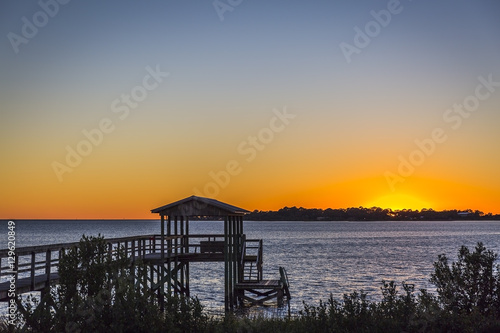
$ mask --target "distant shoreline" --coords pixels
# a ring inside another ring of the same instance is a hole
[[[269,211],[255,210],[245,215],[244,220],[249,221],[326,221],[426,221],[500,221],[500,214],[485,213],[478,210],[452,210],[436,211],[432,209],[413,210],[409,209],[398,210],[384,209],[377,207],[366,208],[362,207],[343,208],[333,209],[332,208],[322,209],[297,207],[285,207],[275,211]],[[0,219],[0,222],[13,220],[18,221],[158,221],[158,218],[143,219],[111,218],[44,218],[40,219],[34,218],[22,218],[18,219]],[[213,220],[213,218],[194,217],[189,220]]]
[[[378,207],[366,208],[362,207],[342,209],[312,209],[292,207],[285,207],[277,211],[261,211],[255,210],[244,217],[248,220],[263,221],[463,221],[500,220],[500,214],[484,213],[478,210],[451,210],[437,211],[430,209],[415,210],[407,209],[399,210],[383,209]]]
[[[462,218],[458,219],[399,219],[381,220],[377,219],[363,220],[345,219],[334,220],[318,219],[314,220],[310,219],[279,219],[274,220],[268,219],[244,219],[244,222],[326,222],[398,222],[458,222],[462,221],[473,222],[496,221],[500,222],[500,217],[495,218],[469,219]],[[44,222],[48,221],[73,222],[96,222],[119,221],[123,221],[130,222],[134,221],[155,222],[159,222],[159,219],[0,219],[0,222],[17,221],[15,222],[32,221],[37,221]],[[189,221],[222,221],[224,220],[207,219],[193,218]]]
[[[18,219],[14,218],[9,218],[11,219],[0,219],[0,222],[15,221],[97,221],[95,222],[102,221],[159,221],[159,219],[158,218],[150,219],[136,219],[116,218],[107,218],[103,219],[99,218],[65,218],[53,218],[55,219],[47,218],[40,219],[38,218],[22,218]]]

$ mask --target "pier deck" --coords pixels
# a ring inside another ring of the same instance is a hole
[[[78,246],[79,242],[46,245],[17,248],[14,256],[10,255],[8,249],[0,250],[0,301],[9,301],[8,293],[13,290],[16,295],[36,291],[41,291],[60,278],[57,269],[61,254],[74,246]],[[224,254],[213,249],[209,253],[203,249],[201,243],[208,244],[223,239],[224,235],[202,234],[203,235],[175,236],[165,237],[165,242],[171,246],[165,249],[164,256],[161,255],[160,235],[152,235],[106,239],[111,254],[116,252],[121,246],[131,261],[142,259],[146,263],[152,263],[159,264],[177,260],[183,262],[224,262]],[[11,285],[11,280],[15,282],[15,290]]]
[[[168,246],[161,255],[161,235],[148,235],[122,238],[106,239],[110,253],[115,253],[119,247],[123,248],[131,261],[140,260],[149,265],[159,265],[177,261],[183,263],[208,262],[224,262],[225,258],[222,247],[224,235],[206,234],[195,235],[173,236],[165,237],[165,242]],[[15,295],[33,292],[40,292],[49,286],[58,282],[59,278],[58,269],[59,259],[62,253],[80,243],[62,243],[57,244],[17,248],[14,257],[9,257],[8,249],[0,250],[0,302],[9,300],[9,292],[14,291]],[[262,253],[262,240],[245,240],[245,254],[241,258],[245,273],[240,282],[235,285],[236,290],[259,290],[263,289],[274,290],[283,289],[283,284],[278,280],[263,280],[261,263]],[[10,280],[15,280],[15,290],[11,284]]]
[[[261,239],[256,240],[246,239],[243,229],[243,216],[250,211],[213,199],[196,196],[192,196],[151,210],[151,212],[160,216],[160,235],[148,235],[110,239],[106,239],[109,257],[116,258],[116,253],[125,254],[132,265],[138,260],[144,261],[147,271],[145,282],[151,290],[157,293],[160,310],[165,310],[165,294],[190,296],[189,278],[190,274],[190,263],[199,262],[224,262],[224,295],[226,311],[231,311],[236,306],[246,301],[253,303],[261,303],[276,297],[279,303],[285,293],[290,299],[288,288],[288,280],[283,277],[284,268],[280,268],[281,280],[263,280],[263,244]],[[58,270],[59,260],[67,250],[80,244],[78,243],[65,243],[39,246],[0,250],[0,301],[7,301],[10,297],[32,291],[42,291],[58,280]],[[189,233],[190,218],[224,220],[222,235],[213,234],[193,235]],[[245,292],[253,293],[254,297],[246,296]]]

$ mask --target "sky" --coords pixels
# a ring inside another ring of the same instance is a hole
[[[0,3],[0,219],[68,218],[156,218],[149,210],[192,195],[210,197],[250,210],[274,210],[287,206],[314,208],[378,207],[396,209],[471,209],[500,214],[500,19],[500,2],[493,0],[309,1],[301,0],[131,1],[5,0]]]

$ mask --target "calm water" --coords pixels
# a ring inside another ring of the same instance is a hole
[[[278,267],[283,265],[288,271],[292,297],[291,310],[302,310],[302,301],[316,305],[320,299],[326,300],[331,292],[339,300],[343,294],[362,289],[373,299],[380,298],[380,287],[382,279],[413,283],[419,288],[433,289],[428,280],[433,269],[432,265],[438,255],[444,253],[454,260],[460,245],[473,246],[480,240],[490,249],[500,253],[500,221],[419,222],[244,222],[244,228],[248,238],[262,238],[264,242],[264,279],[275,279],[279,278]],[[160,228],[159,221],[16,221],[16,247],[78,241],[82,235],[103,235],[109,238],[159,233]],[[197,263],[190,266],[190,281],[192,294],[197,295],[204,304],[212,308],[223,307],[223,263]],[[190,233],[223,233],[223,222],[190,221]],[[7,248],[7,221],[2,221],[0,225],[0,248]]]

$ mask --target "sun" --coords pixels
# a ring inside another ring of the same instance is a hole
[[[423,208],[430,208],[433,206],[428,202],[420,199],[414,196],[405,194],[391,194],[382,196],[371,202],[366,207],[372,207],[389,208],[393,210],[412,209],[416,210],[420,210]]]

